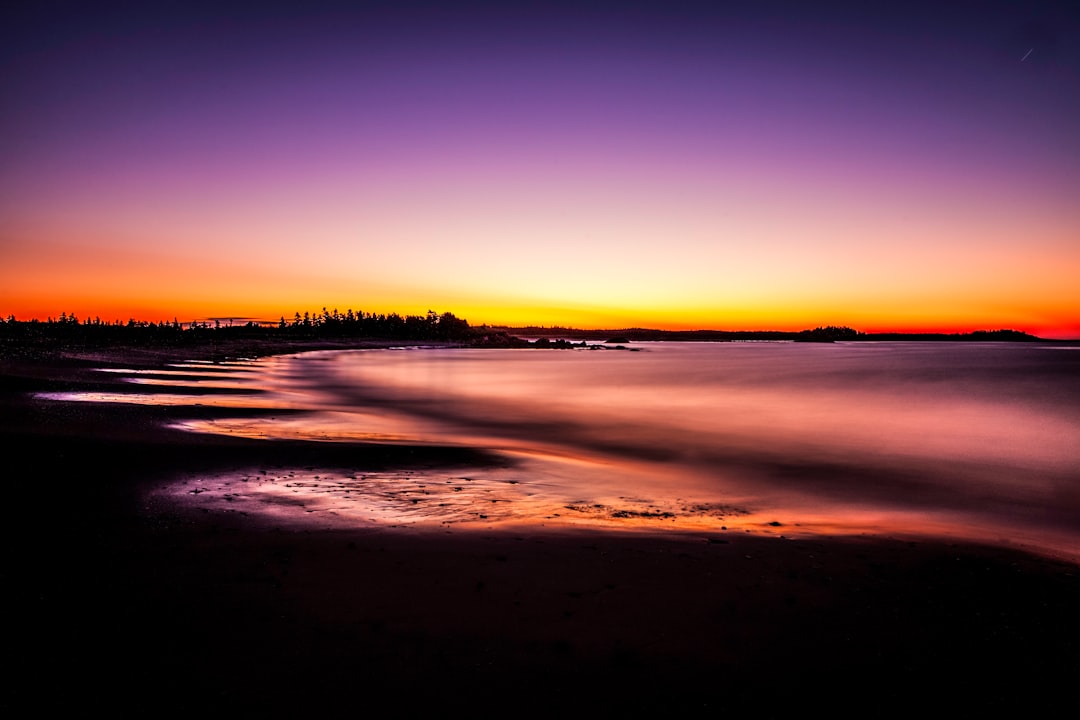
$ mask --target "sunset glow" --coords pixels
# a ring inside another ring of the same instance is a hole
[[[934,5],[873,10],[773,2],[735,9],[692,4],[514,9],[499,4],[356,6],[315,3],[258,10],[239,2],[161,9],[150,3],[122,7],[6,10],[0,86],[0,313],[25,319],[71,313],[111,320],[228,317],[268,320],[322,307],[408,314],[447,310],[478,324],[795,330],[830,323],[865,330],[955,331],[1007,327],[1050,337],[1080,337],[1080,133],[1080,23],[1059,6],[949,11]]]

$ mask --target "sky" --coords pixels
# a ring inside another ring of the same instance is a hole
[[[222,2],[14,3],[0,11],[0,314],[25,319],[71,313],[113,319],[277,318],[320,308],[410,314],[449,311],[478,324],[797,330],[831,323],[865,330],[957,331],[1011,327],[1050,337],[1080,337],[1080,9],[1068,2],[899,3],[687,2],[556,3]]]

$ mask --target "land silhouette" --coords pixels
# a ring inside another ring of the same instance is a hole
[[[965,333],[864,333],[848,327],[827,326],[797,331],[731,331],[706,329],[678,331],[642,328],[606,329],[579,329],[567,327],[511,326],[474,326],[450,312],[429,311],[424,315],[378,314],[324,309],[320,312],[295,312],[291,320],[231,322],[227,319],[192,321],[144,321],[135,319],[107,321],[62,312],[58,318],[19,320],[12,315],[0,320],[0,354],[24,354],[62,349],[123,347],[209,349],[220,354],[243,352],[262,354],[291,351],[299,346],[356,341],[391,341],[453,344],[483,347],[528,347],[568,349],[589,341],[616,343],[671,341],[720,342],[755,341],[831,342],[884,341],[1040,342],[1044,339],[1013,329],[981,330]]]

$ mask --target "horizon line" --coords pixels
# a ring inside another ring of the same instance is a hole
[[[1080,341],[1080,337],[1047,337],[1004,325],[994,327],[984,326],[961,329],[925,329],[913,328],[861,330],[845,324],[819,324],[794,330],[762,327],[751,329],[729,329],[716,327],[670,328],[633,325],[620,327],[580,327],[556,324],[533,324],[517,325],[485,323],[474,324],[450,311],[437,313],[429,309],[428,314],[415,316],[396,312],[378,313],[353,313],[357,317],[388,317],[396,315],[402,318],[451,315],[468,323],[469,327],[511,331],[560,331],[603,334],[612,333],[642,332],[675,334],[716,333],[744,334],[767,333],[794,334],[832,329],[853,331],[861,335],[969,335],[977,333],[1016,333],[1043,340]],[[0,322],[41,323],[72,321],[79,324],[125,325],[129,323],[178,324],[183,328],[210,323],[224,327],[242,327],[251,324],[261,327],[279,326],[286,316],[280,314],[275,320],[244,315],[219,315],[199,317],[180,322],[176,313],[172,320],[165,319],[151,320],[137,318],[133,315],[124,320],[117,318],[106,320],[97,315],[84,315],[62,312],[57,316],[48,315],[45,319],[34,317],[23,320],[10,313],[0,315]],[[342,314],[336,310],[325,314],[305,313],[312,323],[320,324],[325,317],[345,318],[350,310]],[[292,326],[295,320],[285,320],[286,326]],[[301,314],[294,311],[293,319]]]

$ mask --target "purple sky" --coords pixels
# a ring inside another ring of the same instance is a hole
[[[10,260],[0,274],[0,312],[94,313],[96,306],[275,315],[305,304],[406,311],[435,305],[475,319],[602,324],[778,325],[847,322],[865,327],[1002,325],[1079,333],[1080,217],[1080,21],[1070,3],[837,4],[767,3],[459,4],[450,8],[415,3],[186,3],[78,4],[37,2],[4,11],[0,83],[0,248]],[[190,285],[195,258],[212,259],[221,274]]]

